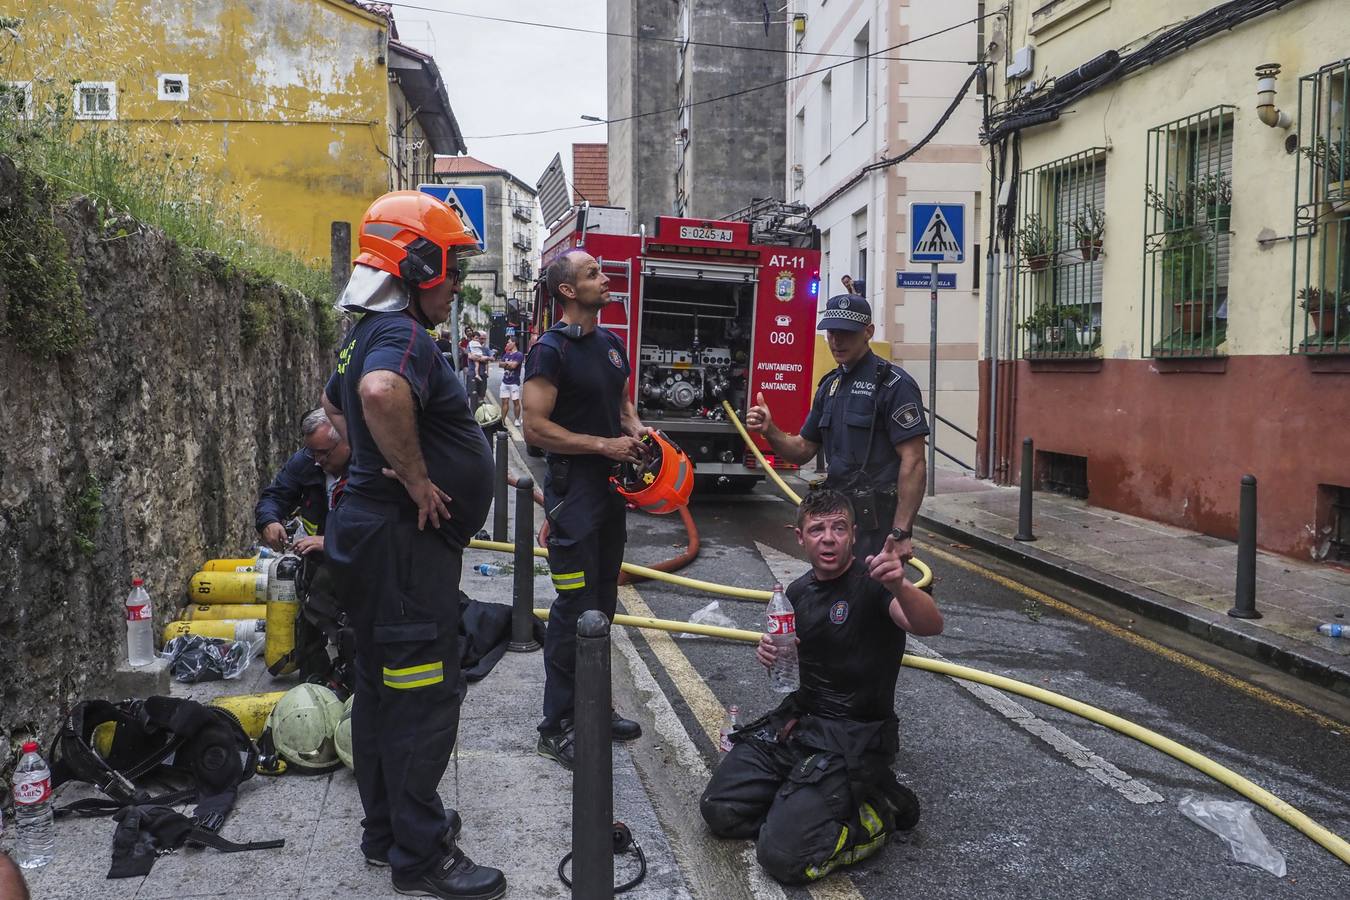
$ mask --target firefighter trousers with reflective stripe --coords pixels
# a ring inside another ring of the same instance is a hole
[[[415,519],[350,496],[330,515],[325,546],[339,603],[348,612],[355,634],[355,697],[352,716],[352,741],[355,773],[364,811],[362,849],[367,857],[387,858],[399,879],[415,879],[443,857],[448,818],[437,789],[455,743],[463,691],[460,667],[458,590],[463,557],[432,530],[419,531]]]
[[[544,646],[545,687],[541,733],[556,733],[572,718],[575,696],[576,626],[581,613],[596,608],[612,620],[617,606],[617,583],[626,540],[625,505],[622,498],[606,488],[593,492],[573,483],[558,517],[549,516],[548,560],[557,597],[550,610]]]
[[[858,862],[882,848],[895,825],[882,803],[855,802],[847,768],[838,754],[818,752],[792,744],[786,746],[750,737],[737,742],[717,768],[701,798],[699,810],[715,835],[725,838],[755,839],[758,863],[771,875],[784,884],[801,884],[821,878],[839,866]]]

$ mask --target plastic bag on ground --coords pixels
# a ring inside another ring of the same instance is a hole
[[[1179,803],[1179,809],[1186,817],[1228,841],[1234,858],[1239,862],[1257,866],[1279,877],[1285,877],[1286,865],[1283,854],[1270,843],[1253,817],[1253,804],[1237,801],[1203,800],[1187,794]]]
[[[736,623],[730,618],[720,611],[719,601],[714,601],[693,613],[688,619],[688,623],[727,628],[737,628]],[[680,633],[679,637],[691,639],[706,637],[703,635]]]
[[[180,682],[189,683],[238,678],[247,669],[252,659],[262,649],[263,641],[232,641],[195,635],[185,635],[173,639],[164,645],[161,655],[168,659],[171,677]]]

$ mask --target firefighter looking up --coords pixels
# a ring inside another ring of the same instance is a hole
[[[849,294],[831,297],[819,323],[838,368],[826,374],[819,383],[808,415],[798,435],[787,434],[774,422],[761,392],[745,417],[747,429],[764,435],[777,455],[799,466],[823,451],[827,472],[825,486],[846,493],[853,507],[858,531],[855,550],[862,560],[880,552],[906,562],[912,555],[912,528],[924,494],[926,482],[925,437],[929,433],[919,388],[907,371],[876,356],[868,345],[874,333],[869,303],[861,296]]]
[[[364,215],[359,238],[360,255],[338,305],[362,314],[325,389],[325,409],[353,447],[351,470],[343,501],[330,516],[326,551],[338,599],[355,630],[355,697],[351,720],[354,767],[364,813],[361,850],[370,865],[391,867],[393,886],[400,893],[447,898],[499,898],[506,890],[501,871],[475,865],[458,846],[459,814],[445,809],[437,790],[456,740],[464,683],[460,669],[458,589],[464,548],[483,523],[491,500],[493,465],[487,443],[471,412],[465,390],[427,331],[446,317],[461,275],[457,255],[476,245],[456,214],[442,202],[417,191],[399,191],[378,198]]]
[[[255,524],[262,542],[276,550],[282,550],[288,537],[283,523],[297,512],[307,535],[296,542],[296,551],[302,554],[323,550],[323,537],[328,513],[335,506],[345,486],[350,458],[350,447],[332,425],[323,409],[319,407],[306,413],[301,424],[304,447],[293,455],[264,490],[255,508]]]
[[[854,528],[850,503],[844,494],[827,489],[809,493],[797,510],[796,535],[812,568],[786,589],[796,614],[800,687],[771,712],[732,733],[733,747],[717,768],[700,800],[701,813],[717,837],[757,839],[757,861],[783,883],[800,884],[823,877],[836,867],[860,861],[880,849],[893,831],[912,829],[919,819],[919,802],[911,791],[897,782],[892,768],[899,743],[894,693],[908,632],[923,637],[941,633],[944,620],[933,599],[904,578],[904,564],[892,555],[877,555],[869,565],[853,556]],[[756,649],[758,662],[771,667],[776,649],[766,634]]]
[[[625,502],[608,480],[620,462],[642,462],[645,453],[640,438],[647,433],[628,394],[631,371],[622,340],[596,323],[600,311],[610,300],[608,281],[595,258],[580,250],[570,250],[551,263],[546,272],[547,291],[564,307],[560,320],[536,340],[525,361],[523,380],[524,435],[528,443],[546,450],[545,511],[549,527],[548,558],[557,597],[550,610],[544,647],[546,683],[537,752],[571,770],[574,762],[572,719],[574,706],[576,625],[581,613],[597,608],[612,620],[617,604],[617,582],[626,541]],[[622,741],[640,737],[639,724],[612,713],[612,736]]]

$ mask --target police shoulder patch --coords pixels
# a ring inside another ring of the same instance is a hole
[[[623,366],[622,359],[617,349],[611,348],[608,353],[609,361],[617,368],[622,368]]]
[[[849,603],[845,600],[838,600],[831,606],[829,616],[832,623],[838,625],[845,622],[849,613]]]
[[[903,428],[911,428],[915,426],[919,423],[921,418],[918,405],[911,402],[898,407],[892,414],[891,418],[898,425]]]

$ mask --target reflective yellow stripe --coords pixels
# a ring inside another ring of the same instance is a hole
[[[585,587],[584,571],[582,572],[554,574],[551,578],[554,585],[559,591],[568,590],[573,590]]]
[[[318,525],[303,517],[299,518],[308,536],[317,535]]]
[[[869,839],[862,841],[845,851],[844,848],[850,831],[847,826],[842,826],[840,835],[832,854],[821,866],[808,866],[804,872],[809,880],[816,880],[823,877],[839,867],[855,864],[872,855],[884,846],[889,836],[884,830],[884,824],[870,803],[863,803],[859,810],[859,818]]]
[[[444,681],[443,662],[432,663],[397,669],[382,667],[383,681],[386,686],[397,689],[408,689],[422,687],[442,682]]]

